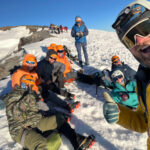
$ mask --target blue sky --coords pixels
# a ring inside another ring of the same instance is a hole
[[[128,4],[134,0],[1,0],[0,9],[0,27],[6,26],[27,25],[49,25],[51,23],[58,25],[62,24],[64,26],[68,26],[70,29],[73,25],[75,16],[80,15],[83,20],[88,28],[91,29],[98,29],[102,30],[113,31],[111,27],[112,23],[115,21],[116,17],[121,10]]]

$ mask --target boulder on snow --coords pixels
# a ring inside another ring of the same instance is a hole
[[[51,36],[48,30],[41,30],[43,31],[39,31],[34,33],[30,36],[21,38],[20,41],[19,46],[18,44],[18,49],[19,49],[23,46],[27,44],[38,42],[50,37],[52,37],[52,34]]]

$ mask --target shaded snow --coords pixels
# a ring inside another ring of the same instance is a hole
[[[116,124],[111,125],[106,122],[103,115],[103,111],[102,107],[103,107],[104,100],[102,96],[102,92],[107,90],[99,86],[98,92],[98,96],[96,98],[95,91],[95,85],[90,85],[76,81],[68,85],[67,87],[72,93],[76,94],[76,100],[79,100],[81,103],[81,107],[74,112],[72,119],[70,124],[78,133],[86,135],[93,134],[95,135],[97,140],[95,144],[90,150],[146,150],[146,144],[147,134],[141,134],[130,131],[123,128]],[[119,55],[122,61],[128,64],[134,69],[136,70],[138,66],[137,62],[130,53],[120,42],[114,32],[109,32],[97,30],[93,30],[91,29],[87,38],[88,44],[87,48],[88,48],[89,59],[90,61],[90,66],[84,68],[85,72],[89,74],[102,69],[106,68],[110,69],[111,65],[111,59],[112,55]],[[70,49],[71,49],[73,54],[77,54],[74,43],[74,39],[70,35],[70,30],[68,33],[64,33],[44,40],[40,42],[35,43],[24,46],[26,52],[34,54],[39,60],[43,58],[46,54],[45,52],[47,51],[46,47],[53,43],[66,45]],[[0,110],[0,149],[7,150],[11,149],[14,150],[19,150],[20,146],[12,141],[8,132],[7,119],[6,120],[5,110]],[[7,79],[0,82],[0,92],[3,94],[12,89],[10,87],[11,83],[10,78]],[[76,64],[72,64],[74,68],[80,68]],[[62,150],[67,150],[64,143]],[[0,35],[1,38],[1,32]],[[66,140],[63,141],[66,142]]]

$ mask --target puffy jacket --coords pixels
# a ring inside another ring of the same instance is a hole
[[[86,37],[88,34],[88,30],[84,23],[82,22],[81,26],[80,27],[76,25],[78,24],[74,24],[74,26],[72,28],[71,33],[72,37],[75,37],[75,42],[78,43],[86,43]],[[83,32],[83,36],[81,37],[76,36],[76,32],[77,34],[79,32]]]
[[[134,108],[137,108],[138,104],[137,96],[136,91],[136,82],[134,81],[127,81],[126,85],[125,86],[125,87],[122,86],[118,83],[116,82],[112,84],[114,84],[113,89],[110,95],[111,95],[111,96],[117,103],[127,106]],[[122,100],[121,94],[128,94],[129,98],[126,100]]]
[[[66,76],[67,73],[71,72],[72,68],[72,67],[66,56],[66,55],[65,51],[63,57],[59,57],[59,55],[57,58],[57,62],[63,63],[65,66],[64,76]]]
[[[16,72],[14,72],[11,78],[12,82],[12,89],[13,87],[13,90],[16,85],[20,86],[20,80],[23,75],[25,75],[29,74],[33,76],[36,82],[38,80],[38,76],[36,72],[37,65],[37,61],[34,55],[30,54],[26,54],[24,58],[22,63],[22,67],[21,68],[16,70]],[[26,61],[34,61],[35,63],[35,68],[30,72],[26,63]],[[38,87],[36,86],[34,86],[33,89],[34,90],[37,92],[38,92]]]
[[[39,77],[40,77],[46,82],[49,80],[53,82],[55,82],[55,81],[57,78],[57,76],[59,73],[60,72],[64,73],[65,68],[64,64],[60,63],[56,61],[52,64],[50,64],[48,60],[44,59],[40,61],[37,66],[37,72]]]
[[[144,69],[144,68],[140,66],[137,73],[137,92],[139,104],[136,111],[133,111],[129,109],[128,108],[121,105],[119,105],[120,112],[119,115],[119,120],[117,123],[126,128],[130,130],[131,130],[142,133],[148,131],[147,149],[150,150],[150,132],[149,134],[150,126],[150,89],[150,70],[148,69]]]
[[[6,113],[8,121],[9,129],[11,136],[15,141],[16,139],[16,138],[20,132],[21,131],[24,129],[33,128],[37,127],[39,122],[42,117],[41,113],[39,111],[38,104],[39,98],[36,93],[32,91],[28,91],[19,87],[20,86],[15,86],[14,90],[3,98],[4,101],[6,106]]]

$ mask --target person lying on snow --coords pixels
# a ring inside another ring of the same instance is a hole
[[[138,103],[136,91],[136,82],[132,80],[126,80],[126,78],[124,76],[123,72],[120,71],[120,70],[116,70],[112,73],[111,78],[113,82],[113,89],[110,94],[110,95],[115,101],[115,102],[126,106],[132,109],[136,109],[139,103]]]
[[[64,64],[60,63],[56,61],[57,57],[57,52],[56,52],[53,50],[49,50],[47,53],[46,58],[40,61],[37,66],[37,73],[42,82],[41,86],[42,91],[42,95],[45,99],[48,93],[48,90],[50,90],[56,93],[66,97],[68,99],[74,99],[74,94],[72,94],[65,89],[64,86],[64,72],[65,68]]]
[[[11,136],[14,141],[22,145],[25,149],[32,150],[58,150],[61,144],[61,139],[60,135],[62,134],[64,135],[69,139],[75,150],[81,150],[86,149],[90,147],[94,144],[95,138],[93,135],[86,137],[79,134],[75,132],[67,122],[64,116],[59,114],[55,115],[50,115],[52,116],[45,115],[46,114],[44,110],[40,110],[39,107],[39,103],[40,99],[36,93],[33,89],[33,87],[35,84],[34,77],[32,76],[26,75],[21,78],[21,82],[20,86],[16,85],[11,93],[7,94],[3,99],[5,103],[6,107],[6,113],[8,122],[9,130]]]
[[[78,80],[85,83],[91,84],[95,84],[95,79],[93,75],[94,74],[90,75],[87,75],[83,73],[83,69],[79,70],[78,71],[72,68],[71,64],[68,59],[66,55],[66,53],[63,46],[61,45],[57,45],[56,47],[58,56],[56,61],[65,65],[64,78],[65,82],[71,82],[75,80]]]
[[[112,64],[111,71],[112,69],[111,73],[112,72],[119,69],[120,70],[124,73],[125,77],[129,80],[135,80],[135,77],[136,71],[134,71],[131,67],[120,60],[119,56],[116,55],[112,57]]]
[[[113,89],[114,84],[112,84],[111,75],[114,71],[120,69],[118,70],[122,71],[124,75],[127,80],[135,80],[135,77],[136,71],[135,71],[130,67],[126,64],[120,60],[119,56],[115,55],[111,58],[112,63],[111,70],[110,72],[108,69],[105,69],[101,72],[99,72],[95,73],[95,77],[97,82],[97,85],[102,85],[106,88]]]

